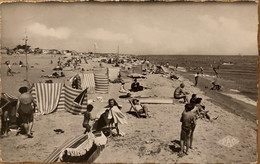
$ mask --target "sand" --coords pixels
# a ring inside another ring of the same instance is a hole
[[[183,80],[186,85],[185,89],[191,93],[196,93],[198,96],[203,98],[203,102],[213,118],[218,116],[218,119],[212,123],[203,120],[199,120],[194,135],[194,141],[193,145],[194,149],[190,151],[190,154],[182,158],[178,158],[177,154],[179,150],[179,142],[181,126],[179,119],[184,108],[184,104],[163,104],[165,105],[151,104],[147,105],[150,111],[152,117],[148,119],[140,118],[126,112],[131,108],[127,99],[119,99],[119,90],[120,84],[110,84],[109,94],[88,94],[89,99],[95,100],[93,114],[97,115],[102,111],[107,104],[108,98],[115,98],[119,104],[123,106],[122,110],[127,117],[128,124],[124,125],[119,125],[120,130],[125,133],[125,137],[118,137],[110,138],[106,147],[95,162],[100,163],[122,162],[127,163],[138,163],[151,162],[170,163],[175,162],[204,163],[208,162],[213,163],[247,163],[257,161],[257,125],[255,121],[233,113],[222,106],[215,104],[210,96],[200,89],[192,86],[193,83],[182,77]],[[48,115],[35,115],[34,128],[34,139],[29,139],[21,135],[15,136],[16,132],[10,132],[8,137],[1,137],[1,154],[3,161],[14,162],[42,162],[55,148],[59,146],[68,139],[84,132],[82,127],[83,115],[73,115],[65,111],[58,111]],[[153,74],[147,76],[147,79],[140,80],[140,84],[153,88],[138,93],[135,95],[155,95],[158,97],[172,97],[174,89],[182,82],[175,80],[171,80],[158,75]],[[18,66],[13,66],[13,70],[21,72],[11,77],[6,77],[6,66],[2,66],[2,91],[18,96],[18,88],[24,84],[23,80],[25,77],[25,69]],[[50,66],[50,56],[30,56],[29,63],[37,68],[30,71],[29,79],[34,82],[47,80],[39,77],[51,73],[50,68],[54,67],[54,64]],[[56,82],[63,82],[68,83],[67,79],[74,74],[70,71],[64,71],[66,78],[58,79],[52,79]],[[2,63],[6,60],[11,60],[11,62],[19,62],[18,57],[2,56]],[[89,69],[94,67],[98,67],[98,63],[94,62],[89,62],[89,64],[81,64],[84,68]],[[61,129],[66,132],[62,134],[56,134],[53,129]],[[103,103],[97,100],[98,95],[103,97]],[[131,79],[125,79],[130,82],[126,84],[126,88],[130,88],[130,84]],[[57,60],[57,56],[52,58],[55,64]],[[103,65],[110,67],[112,65]],[[97,71],[105,71],[105,69],[101,70]],[[40,71],[45,69],[45,72]]]

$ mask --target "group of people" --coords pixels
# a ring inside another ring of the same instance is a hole
[[[215,78],[211,84],[213,85],[211,89],[212,90],[219,90],[221,89],[221,85],[218,83],[219,73],[217,71],[220,67],[220,65],[216,66],[218,67],[213,67],[211,63],[211,66],[215,74]],[[194,75],[195,83],[194,81],[194,86],[197,86],[198,85],[198,81],[200,76],[203,76],[204,72],[203,68],[201,67],[200,67],[198,72]]]
[[[93,117],[91,111],[92,111],[94,107],[90,103],[87,107],[87,111],[84,114],[83,126],[85,129],[85,130],[84,134],[91,131],[101,131],[107,136],[111,135],[112,133],[112,129],[116,129],[116,134],[113,135],[118,136],[122,136],[123,134],[119,129],[118,124],[127,124],[126,116],[121,112],[122,107],[114,100],[116,99],[109,99],[108,102],[108,106],[104,107],[107,109],[99,116],[101,117],[97,118]]]
[[[179,87],[176,88],[174,94],[174,98],[179,99],[183,99],[185,104],[185,108],[182,114],[180,121],[182,123],[181,128],[180,143],[181,149],[179,155],[181,157],[188,154],[189,153],[189,149],[192,149],[193,135],[196,126],[196,122],[198,119],[202,119],[210,121],[216,120],[218,117],[213,118],[213,119],[209,116],[208,112],[209,112],[206,108],[201,102],[202,102],[202,98],[198,98],[196,94],[192,94],[191,98],[188,102],[187,93],[183,91],[184,85],[182,82]],[[186,146],[186,150],[184,150],[184,146]]]
[[[131,91],[132,92],[136,92],[141,91],[145,88],[144,87],[140,85],[140,84],[137,80],[136,78],[135,78],[132,83],[131,85],[131,89],[129,90],[128,91],[125,87],[125,82],[123,81],[122,80],[119,92],[122,93],[129,93]]]

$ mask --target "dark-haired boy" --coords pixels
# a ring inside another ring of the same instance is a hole
[[[85,135],[88,131],[89,133],[91,129],[91,127],[89,123],[91,121],[96,119],[92,117],[91,112],[93,109],[94,108],[93,105],[89,104],[87,107],[87,111],[84,113],[84,117],[83,124],[82,124],[85,129],[86,129],[84,133]]]

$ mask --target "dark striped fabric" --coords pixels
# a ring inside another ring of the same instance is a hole
[[[79,105],[79,104],[75,102],[75,99],[84,91],[82,90],[78,90],[66,85],[65,84],[64,88],[61,93],[60,100],[57,107],[57,110],[61,110],[64,109],[69,112],[74,114],[78,114],[86,112],[87,102],[87,95],[85,95],[83,101],[80,103],[83,105]]]
[[[36,83],[33,88],[32,91],[32,96],[36,99],[38,111],[43,114],[48,114],[56,110],[65,110],[71,113],[76,114],[84,113],[86,111],[87,103],[87,90],[81,90],[75,89],[69,86],[59,83],[54,83],[50,84],[44,83]]]
[[[43,162],[43,163],[56,162],[57,162],[60,154],[64,149],[69,148],[74,148],[81,144],[82,143],[86,140],[88,139],[88,135],[87,134],[83,134],[81,135],[80,135],[68,140],[59,147],[52,152]]]

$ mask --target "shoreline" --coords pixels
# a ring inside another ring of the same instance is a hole
[[[209,97],[211,102],[216,105],[229,112],[250,120],[250,121],[255,122],[258,120],[257,116],[257,106],[254,106],[250,104],[244,102],[240,100],[227,95],[224,94],[226,93],[220,93],[223,91],[210,90],[210,89],[212,86],[211,81],[202,77],[199,77],[198,83],[197,87],[202,91],[204,92],[205,96],[207,96]],[[181,75],[192,83],[194,83],[194,76],[188,72],[183,72]]]

